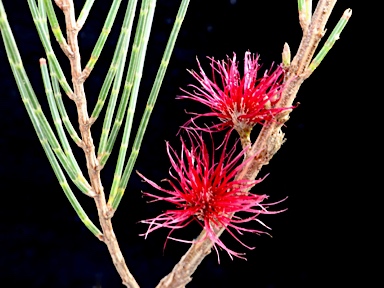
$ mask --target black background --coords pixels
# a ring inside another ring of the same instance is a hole
[[[348,193],[345,183],[351,180],[341,172],[353,163],[344,147],[350,136],[343,127],[348,120],[352,95],[351,78],[354,74],[351,59],[353,16],[341,37],[313,75],[302,85],[297,100],[300,104],[292,114],[284,131],[288,140],[269,165],[263,168],[261,175],[271,174],[252,190],[256,193],[269,195],[273,202],[289,196],[278,208],[289,208],[285,213],[262,216],[261,220],[271,227],[273,238],[267,236],[245,235],[241,240],[257,249],[248,251],[225,234],[221,239],[236,251],[247,252],[248,261],[237,259],[232,260],[222,251],[219,265],[214,250],[200,265],[188,287],[232,287],[233,283],[238,287],[278,288],[287,287],[313,287],[325,282],[329,288],[344,283],[340,265],[351,257],[346,245],[349,226],[345,224],[352,212],[347,203]],[[0,238],[0,282],[16,287],[121,287],[120,280],[104,244],[98,241],[80,222],[60,188],[32,127],[20,97],[7,60],[3,45],[0,45],[0,129],[0,177],[1,181]],[[184,22],[145,137],[135,169],[157,182],[166,177],[170,166],[165,149],[165,140],[169,140],[174,148],[180,148],[176,134],[179,128],[189,117],[183,110],[205,112],[206,108],[187,100],[174,100],[180,93],[180,89],[195,81],[185,69],[196,69],[196,55],[207,68],[206,55],[221,59],[236,52],[241,63],[246,50],[261,54],[261,61],[267,68],[273,61],[280,62],[283,43],[288,42],[294,55],[301,37],[301,29],[298,22],[296,1],[274,1],[216,0],[210,1],[192,0]],[[155,231],[146,240],[137,234],[145,232],[146,225],[136,223],[140,220],[158,215],[164,208],[161,203],[147,204],[140,191],[154,191],[133,173],[123,199],[113,220],[115,232],[129,268],[141,287],[154,287],[172,268],[188,248],[188,244],[169,241],[163,254],[163,244],[168,231]],[[4,5],[28,74],[44,110],[49,115],[38,63],[39,58],[44,56],[26,1],[16,0],[3,0]],[[180,2],[158,0],[138,102],[137,115],[143,110]],[[97,1],[79,37],[83,63],[87,62],[107,13],[108,1]],[[112,32],[99,61],[85,85],[91,111],[108,68],[119,31],[117,26]],[[346,0],[340,0],[337,4],[327,26],[329,33],[350,3]],[[95,208],[92,200],[73,189],[90,217],[97,223]],[[104,188],[109,190],[116,158],[112,156],[102,173]],[[191,239],[199,233],[199,228],[193,225],[176,235]],[[60,49],[55,45],[56,52],[66,72],[70,66]],[[97,144],[102,118],[92,129]],[[116,23],[121,23],[127,1],[123,1]],[[75,148],[80,164],[84,166],[83,152]],[[74,117],[74,105],[68,99],[67,107]],[[77,12],[80,6],[77,0]]]

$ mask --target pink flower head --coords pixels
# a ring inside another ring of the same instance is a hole
[[[257,77],[261,66],[258,62],[259,56],[252,55],[249,51],[245,53],[244,64],[244,73],[242,78],[239,71],[235,52],[232,60],[228,57],[227,61],[216,61],[211,57],[212,79],[208,78],[197,59],[200,72],[200,74],[194,71],[189,71],[201,86],[189,85],[196,89],[193,93],[182,90],[187,95],[179,96],[178,99],[187,98],[197,101],[211,108],[211,112],[198,115],[185,124],[186,126],[201,116],[216,116],[223,122],[219,124],[215,124],[208,128],[200,128],[201,130],[220,131],[229,127],[235,129],[241,134],[250,132],[254,126],[258,123],[262,124],[266,121],[270,121],[279,113],[293,107],[285,108],[274,107],[280,99],[280,95],[283,87],[281,83],[283,79],[284,71],[281,65],[264,73],[263,77]],[[215,77],[218,73],[218,79]]]
[[[138,173],[142,178],[152,186],[163,193],[160,195],[148,193],[143,194],[156,199],[152,201],[162,200],[173,204],[176,208],[167,210],[155,218],[140,221],[149,225],[145,238],[150,232],[163,227],[172,229],[166,238],[188,243],[195,242],[170,237],[171,233],[176,229],[182,228],[194,221],[200,224],[206,230],[206,236],[211,240],[216,251],[218,246],[225,250],[229,255],[245,259],[242,255],[227,248],[215,233],[223,226],[236,240],[249,249],[254,249],[241,242],[235,233],[242,234],[242,232],[265,233],[257,230],[241,227],[242,223],[254,220],[267,227],[257,218],[259,214],[267,214],[278,213],[266,211],[270,204],[261,204],[267,195],[258,195],[247,192],[250,188],[263,180],[242,180],[236,179],[236,175],[248,161],[239,164],[246,150],[235,156],[235,145],[226,153],[229,133],[222,144],[222,151],[219,157],[218,162],[214,163],[214,151],[218,151],[214,147],[209,151],[201,136],[196,133],[188,132],[191,148],[187,148],[186,142],[181,138],[182,146],[180,155],[166,142],[166,146],[172,167],[170,174],[172,180],[166,179],[171,188],[165,189]],[[239,217],[245,215],[233,215],[238,212],[245,212],[250,215],[244,217]]]

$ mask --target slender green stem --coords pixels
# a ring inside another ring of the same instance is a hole
[[[59,136],[60,142],[67,157],[71,155],[73,156],[72,150],[68,142],[67,138],[63,129],[62,123],[54,97],[47,66],[46,61],[43,57],[40,61],[40,65],[42,76],[43,81],[48,101],[54,123]],[[78,166],[73,166],[74,169],[77,170]]]
[[[305,2],[305,12],[306,18],[309,24],[311,22],[312,12],[312,0],[305,0],[306,4]]]
[[[106,41],[108,37],[116,17],[119,8],[122,0],[114,0],[109,11],[103,27],[99,37],[88,62],[82,73],[82,79],[85,80],[89,75],[93,69],[100,55]],[[86,17],[85,14],[87,11],[85,9],[84,16],[80,15],[78,22],[83,21],[82,18]],[[83,9],[82,14],[85,8],[85,7],[85,5]]]
[[[76,177],[71,178],[77,187],[86,194],[88,194],[93,190],[83,175],[74,156],[71,148],[64,131],[56,103],[53,94],[51,83],[49,77],[48,70],[45,59],[40,59],[40,64],[45,90],[48,100],[48,102],[57,132],[66,157],[70,166],[74,171],[76,175]]]
[[[98,117],[103,107],[113,80],[116,74],[121,56],[121,51],[120,49],[124,46],[123,43],[125,41],[129,44],[132,27],[134,16],[136,10],[137,0],[130,0],[127,7],[125,16],[122,28],[114,54],[111,64],[104,82],[99,95],[97,103],[92,113],[90,120],[91,123],[94,123]],[[100,137],[107,139],[109,131],[102,130],[103,135]],[[101,143],[99,146],[99,151],[103,150]],[[87,65],[91,65],[89,61]],[[82,72],[84,73],[87,68]],[[100,141],[102,144],[103,140]]]
[[[299,21],[303,31],[307,31],[306,30],[311,22],[312,14],[312,0],[298,0]]]
[[[52,64],[58,77],[59,82],[66,94],[71,98],[73,98],[73,92],[67,81],[55,55],[50,42],[49,35],[46,28],[45,29],[46,23],[46,19],[41,16],[39,12],[36,5],[35,0],[28,0],[28,2],[32,16],[40,38],[47,56],[49,62],[52,62]],[[39,8],[42,9],[42,7]]]
[[[77,214],[80,219],[84,224],[95,236],[101,240],[103,236],[102,233],[94,224],[89,218],[78,201],[70,187],[66,179],[64,174],[61,169],[59,164],[56,159],[52,151],[47,139],[44,135],[41,129],[38,125],[35,126],[36,121],[32,120],[33,123],[38,136],[41,144],[53,169],[58,181],[71,205]],[[30,115],[31,118],[34,118],[33,112]]]
[[[58,22],[54,8],[52,4],[52,0],[43,0],[46,11],[50,24],[53,33],[57,41],[64,52],[68,55],[68,54],[72,54],[72,52],[65,39],[62,32]]]
[[[39,13],[41,16],[44,32],[47,36],[49,40],[49,33],[47,23],[47,17],[46,10],[44,6],[44,0],[38,0]]]
[[[57,178],[72,206],[81,220],[94,235],[100,239],[102,239],[102,234],[97,227],[93,224],[80,205],[70,188],[52,150],[54,150],[49,144],[49,140],[46,133],[46,125],[38,115],[34,101],[34,93],[23,66],[16,43],[15,42],[11,29],[7,20],[2,1],[0,1],[0,29],[8,58],[8,59],[23,101],[34,128],[52,167]]]
[[[311,73],[316,69],[335,43],[340,37],[340,35],[347,23],[352,14],[352,10],[350,9],[346,9],[341,18],[333,30],[322,48],[316,56],[312,61],[308,68],[309,73]]]
[[[141,119],[140,125],[135,138],[130,156],[117,190],[114,194],[111,193],[108,202],[112,209],[112,214],[117,209],[125,190],[139,152],[146,128],[160,89],[167,68],[169,63],[180,28],[185,16],[190,0],[183,0],[180,5],[171,34],[164,52],[162,60],[156,76],[156,78],[150,93],[144,113]]]
[[[32,112],[28,113],[32,121],[41,144],[53,169],[56,176],[67,198],[80,219],[84,224],[95,236],[101,240],[103,236],[101,232],[93,223],[89,218],[78,201],[70,187],[66,179],[64,174],[61,169],[59,164],[56,159],[52,151],[47,139],[44,134],[41,128],[37,123],[38,120],[35,117]]]
[[[53,150],[59,159],[61,164],[72,180],[78,187],[82,192],[90,196],[93,196],[93,191],[91,187],[83,176],[76,171],[73,167],[74,163],[71,162],[64,153],[43,112],[39,103],[39,102],[27,77],[19,54],[17,50],[15,51],[16,44],[13,39],[13,35],[6,33],[4,37],[6,37],[5,41],[7,41],[6,45],[10,45],[9,49],[12,49],[13,54],[11,54],[12,58],[9,59],[10,63],[18,74],[16,75],[22,75],[24,81],[24,88],[27,92],[28,98],[28,102],[32,107],[34,115],[39,119],[39,124],[41,128],[44,132]]]
[[[130,0],[127,7],[125,16],[122,28],[122,32],[119,37],[118,41],[111,64],[104,82],[99,95],[97,103],[92,113],[90,120],[91,123],[94,123],[97,119],[103,107],[113,80],[116,74],[117,69],[121,55],[119,50],[122,46],[124,41],[129,41],[131,33],[134,16],[136,9],[137,4],[137,0]],[[106,144],[100,144],[106,142],[109,132],[103,129],[101,137],[106,139],[100,141],[98,152],[104,149],[102,146]],[[101,52],[101,48],[96,48],[97,44],[96,46],[90,60],[90,62],[92,58],[97,59],[94,55],[98,54],[94,51],[100,50]],[[87,67],[93,67],[94,63],[88,62]],[[90,68],[87,68],[82,72],[84,73]],[[123,30],[125,38],[127,39],[123,38]]]
[[[77,23],[78,28],[81,29],[85,22],[93,5],[95,0],[87,0],[82,9],[78,18]]]
[[[310,19],[312,12],[312,0],[298,0],[298,7],[299,13],[303,13],[307,18],[307,19],[311,20]]]
[[[36,12],[33,0],[31,1],[29,0],[31,9],[32,15],[36,20],[34,20],[39,31],[43,31],[39,35],[42,41],[49,60],[50,65],[51,69],[51,74],[54,74],[56,79],[67,88],[67,91],[64,87],[64,91],[69,95],[72,95],[73,93],[66,80],[55,56],[50,43],[48,30],[46,21],[46,17],[42,17]],[[62,48],[64,52],[68,53],[72,53],[64,38],[60,28],[52,5],[51,0],[44,0],[44,6],[40,4],[40,10],[45,7],[47,11],[47,15],[53,32],[58,42]],[[63,104],[60,92],[55,92],[55,96],[56,100],[62,120],[67,130],[71,137],[78,146],[81,146],[82,142],[73,126],[69,120],[64,104]],[[43,39],[48,40],[43,43]],[[41,18],[41,21],[37,20]],[[57,88],[56,91],[60,91]]]
[[[305,8],[305,0],[298,0],[298,7],[299,13],[303,13]]]
[[[147,26],[146,21],[149,21],[147,4],[148,0],[144,0],[140,9],[140,14],[136,30],[135,37],[132,48],[128,70],[120,102],[111,133],[108,136],[109,130],[105,125],[102,133],[98,153],[100,164],[103,167],[110,155],[125,115],[127,109],[128,101],[132,97],[131,92],[136,78],[141,79],[140,65],[138,64],[140,61],[140,53],[146,52],[146,43],[143,39],[144,35],[144,31],[143,27]],[[138,80],[137,85],[141,82]],[[127,6],[127,13],[129,12]]]
[[[155,1],[147,0],[142,2],[142,6],[140,12],[140,17],[144,21],[139,21],[136,35],[132,50],[132,56],[135,61],[133,65],[132,74],[129,73],[133,80],[132,92],[131,96],[125,124],[122,142],[120,146],[119,154],[114,176],[114,180],[112,186],[109,199],[113,199],[117,192],[123,170],[132,127],[133,117],[135,108],[144,64],[144,60],[148,42],[155,8]],[[138,55],[135,58],[134,54]]]
[[[107,144],[108,137],[110,130],[116,106],[118,96],[120,89],[125,63],[126,57],[119,57],[120,61],[117,65],[116,76],[114,79],[113,85],[106,113],[103,124],[102,132],[99,145],[98,153],[102,153],[104,151]],[[124,53],[122,48],[120,51]]]
[[[97,102],[93,111],[90,118],[90,123],[93,124],[98,118],[101,112],[108,94],[108,92],[111,86],[117,70],[117,63],[113,61],[112,62],[105,78],[101,89],[98,98]],[[116,46],[119,46],[119,42],[118,45]]]
[[[77,169],[74,169],[73,166],[78,164],[73,163],[66,157],[49,124],[34,93],[30,84],[25,86],[28,93],[30,102],[33,108],[33,112],[35,116],[40,120],[40,124],[53,150],[71,179],[82,192],[90,196],[94,195],[93,194],[93,190],[86,180],[82,174],[76,172],[81,170]],[[15,69],[20,70],[24,70],[21,62],[19,63],[15,63]]]
[[[123,24],[113,59],[111,64],[111,68],[115,66],[114,71],[116,71],[116,77],[114,78],[114,82],[106,113],[104,120],[98,151],[99,156],[106,149],[107,143],[112,121],[121,84],[125,65],[127,56],[130,37],[132,28],[134,12],[136,8],[137,1],[130,1],[130,2],[127,8]],[[126,98],[129,98],[130,93],[123,93],[121,103],[127,102]],[[121,111],[121,107],[116,115],[120,115]],[[118,122],[121,126],[122,119]],[[122,103],[118,106],[122,107]],[[103,163],[101,166],[105,165]]]
[[[60,87],[57,78],[57,73],[56,75],[55,70],[52,66],[52,64],[48,64],[50,65],[50,73],[52,81],[52,85],[54,93],[54,97],[61,117],[61,120],[64,124],[70,136],[73,140],[79,147],[83,147],[83,142],[78,135],[78,134],[70,121],[63,102],[62,96],[60,91]]]
[[[35,94],[29,82],[25,87],[28,93],[29,98],[28,99],[33,109],[33,113],[39,120],[40,125],[44,132],[53,150],[71,179],[80,190],[87,195],[92,196],[94,192],[89,184],[82,174],[79,168],[75,169],[72,167],[77,166],[77,162],[71,162],[64,153],[43,112]],[[24,69],[21,62],[16,62],[18,63],[14,63],[15,68],[21,75]]]

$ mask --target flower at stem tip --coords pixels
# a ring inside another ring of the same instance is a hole
[[[259,72],[261,66],[258,62],[259,56],[252,55],[249,51],[245,53],[244,62],[244,72],[242,78],[236,60],[236,53],[231,60],[228,56],[227,61],[216,61],[211,57],[212,78],[208,78],[197,59],[200,72],[189,71],[200,85],[189,85],[194,88],[194,92],[188,92],[182,89],[185,94],[176,98],[181,99],[191,99],[201,103],[209,107],[212,111],[204,114],[192,113],[196,115],[183,126],[187,126],[196,119],[203,116],[213,116],[218,117],[222,122],[218,124],[214,124],[207,128],[199,128],[200,130],[209,131],[220,131],[229,128],[233,128],[238,132],[240,136],[249,136],[252,129],[257,123],[263,124],[267,121],[271,121],[281,112],[293,108],[291,107],[275,107],[279,101],[284,84],[282,84],[284,76],[284,68],[280,65],[275,68],[273,66],[260,77]]]
[[[149,225],[147,232],[141,236],[147,237],[149,233],[160,228],[170,228],[171,230],[167,238],[188,243],[195,243],[192,241],[177,239],[170,236],[173,231],[185,227],[192,222],[197,222],[205,229],[206,235],[201,241],[208,237],[212,242],[216,252],[218,247],[226,251],[229,255],[245,259],[244,254],[236,252],[226,247],[216,234],[222,227],[241,244],[249,249],[253,249],[242,242],[235,233],[242,235],[244,231],[259,234],[264,232],[249,228],[241,227],[241,224],[255,220],[267,228],[257,217],[261,214],[274,214],[282,211],[267,211],[268,206],[276,203],[266,204],[262,203],[268,196],[247,192],[255,185],[264,179],[253,180],[239,179],[235,177],[248,161],[241,162],[246,149],[237,154],[235,144],[231,149],[227,149],[229,134],[228,132],[220,148],[222,150],[216,162],[214,152],[219,150],[214,147],[213,139],[211,134],[212,147],[208,149],[203,139],[195,130],[186,130],[189,142],[185,142],[181,136],[181,151],[179,156],[167,141],[166,146],[171,165],[170,174],[171,180],[165,179],[169,184],[170,188],[166,189],[138,173],[145,181],[163,193],[155,194],[146,192],[143,194],[155,199],[150,202],[163,200],[174,205],[174,209],[170,209],[156,217],[141,221]],[[245,212],[239,214],[233,215],[239,212]]]

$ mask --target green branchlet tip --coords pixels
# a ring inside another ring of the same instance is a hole
[[[303,12],[305,4],[305,0],[298,0],[298,8],[299,12]]]
[[[300,25],[301,25],[303,29],[308,27],[311,21],[312,15],[312,0],[298,0],[298,5],[299,17]]]
[[[346,25],[352,14],[352,10],[351,9],[347,9],[343,14],[330,35],[322,48],[313,60],[308,68],[309,72],[313,72],[318,66],[333,46],[336,41],[340,38],[340,35]]]

